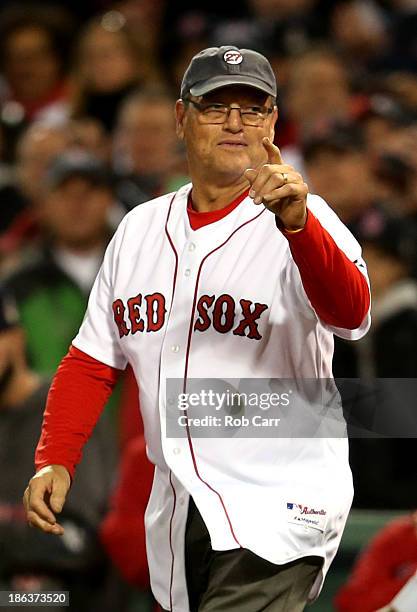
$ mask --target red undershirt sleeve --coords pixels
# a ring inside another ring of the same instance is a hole
[[[75,469],[81,458],[83,446],[89,438],[106,402],[110,395],[117,381],[120,371],[98,361],[75,347],[71,346],[69,352],[63,359],[52,382],[48,395],[43,421],[41,435],[35,453],[35,466],[37,471],[48,465],[55,464],[62,465],[67,468],[72,478],[74,477]]]
[[[353,330],[360,327],[369,309],[370,303],[370,294],[368,285],[365,277],[355,265],[336,244],[332,237],[323,227],[309,209],[305,227],[301,231],[293,233],[288,232],[277,224],[279,228],[288,240],[293,258],[299,270],[304,289],[315,311],[322,321],[330,326]]]

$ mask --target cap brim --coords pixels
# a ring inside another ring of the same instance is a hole
[[[226,86],[243,85],[254,88],[274,97],[276,97],[276,91],[271,86],[259,79],[244,75],[237,74],[232,77],[227,75],[218,76],[203,82],[197,83],[190,89],[190,93],[194,96],[199,96],[204,95],[212,91]]]

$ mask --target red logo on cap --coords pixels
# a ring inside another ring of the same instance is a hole
[[[230,50],[226,52],[225,53],[223,57],[223,58],[226,63],[235,65],[240,64],[243,60],[242,54],[239,51],[235,50]]]

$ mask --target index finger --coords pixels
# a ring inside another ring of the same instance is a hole
[[[275,164],[283,164],[282,156],[279,148],[267,137],[262,139],[262,143],[268,155],[268,163]]]

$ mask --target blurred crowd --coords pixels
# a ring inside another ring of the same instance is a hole
[[[25,528],[20,507],[21,493],[30,475],[48,384],[82,320],[90,290],[109,239],[123,215],[133,207],[188,182],[185,152],[176,137],[173,109],[183,73],[193,54],[206,47],[228,44],[252,48],[266,54],[276,72],[279,94],[276,139],[285,160],[304,173],[311,192],[322,195],[362,244],[372,283],[373,325],[367,337],[353,345],[336,340],[334,370],[337,378],[417,378],[417,2],[410,0],[243,0],[239,3],[150,0],[31,2],[2,2],[0,22],[0,456],[12,469],[0,476],[0,546],[12,552],[0,560],[0,585],[17,588],[29,585],[72,585],[75,609],[126,610],[133,604],[128,584],[135,586],[136,610],[151,610],[144,541],[143,514],[152,479],[138,413],[136,381],[127,371],[86,451],[65,517],[68,535],[59,545]],[[412,439],[352,440],[351,460],[356,486],[355,507],[412,509],[415,505]],[[15,553],[30,549],[31,556]]]

